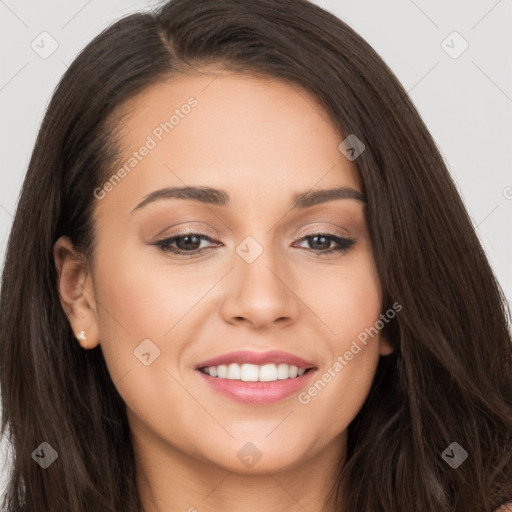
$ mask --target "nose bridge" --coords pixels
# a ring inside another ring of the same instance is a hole
[[[258,326],[283,318],[289,319],[294,318],[297,312],[296,300],[289,287],[294,286],[289,282],[291,274],[287,272],[285,259],[278,248],[273,246],[273,238],[270,232],[254,236],[248,236],[240,242],[236,248],[235,262],[232,277],[232,284],[229,288],[227,297],[224,303],[224,312],[227,320],[241,317]]]

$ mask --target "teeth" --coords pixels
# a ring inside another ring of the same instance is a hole
[[[259,380],[263,382],[273,381],[277,380],[278,374],[278,372],[275,364],[268,364],[261,366],[259,369]]]
[[[259,380],[259,368],[257,365],[249,364],[243,364],[241,367],[237,364],[233,363],[232,365],[240,368],[239,373],[240,377],[240,380],[247,382],[255,382]]]
[[[277,364],[267,364],[259,366],[252,364],[241,364],[233,363],[228,365],[224,365],[214,366],[202,369],[203,372],[215,377],[222,379],[237,380],[248,382],[269,382],[291,378],[295,378],[304,375],[306,369],[283,363]]]
[[[240,380],[241,376],[241,369],[239,365],[237,364],[231,364],[228,366],[227,373],[227,379],[234,380]]]

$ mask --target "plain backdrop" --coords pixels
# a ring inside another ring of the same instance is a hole
[[[317,2],[346,22],[368,41],[395,73],[406,89],[436,141],[455,180],[492,265],[509,301],[512,296],[512,143],[512,0],[432,0],[326,0]],[[146,0],[0,0],[0,102],[2,110],[0,125],[0,265],[3,266],[8,235],[35,138],[49,100],[58,81],[77,53],[103,29],[126,14],[155,7],[159,2]],[[0,494],[7,474],[7,447],[5,441],[0,446]]]

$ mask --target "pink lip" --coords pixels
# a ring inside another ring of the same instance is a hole
[[[203,379],[216,391],[234,400],[245,404],[262,405],[270,404],[286,398],[297,393],[306,386],[310,380],[312,375],[316,373],[316,370],[312,369],[300,377],[286,379],[269,382],[246,382],[238,380],[220,379],[209,375],[199,370],[196,370]]]
[[[246,350],[242,350],[228,353],[208,360],[196,366],[197,369],[214,366],[227,365],[234,363],[241,364],[246,363],[260,365],[275,363],[273,364],[285,363],[289,365],[293,365],[303,369],[316,368],[315,364],[307,361],[297,356],[286,352],[275,350],[264,352],[258,352]]]

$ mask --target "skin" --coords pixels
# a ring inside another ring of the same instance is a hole
[[[93,258],[86,267],[73,253],[70,239],[60,237],[54,248],[61,300],[74,332],[85,330],[88,339],[77,341],[86,350],[101,345],[110,375],[126,405],[140,475],[138,485],[146,511],[334,511],[333,503],[323,504],[339,461],[345,458],[348,426],[362,406],[368,394],[379,358],[393,352],[389,341],[379,333],[307,404],[301,404],[295,395],[268,406],[237,403],[211,389],[194,369],[199,362],[238,349],[288,351],[316,364],[318,369],[311,385],[344,353],[363,330],[375,324],[382,312],[381,290],[362,202],[352,199],[338,199],[299,211],[289,211],[293,193],[347,186],[363,192],[355,166],[337,148],[343,138],[311,95],[283,82],[224,72],[214,80],[213,74],[183,76],[151,86],[128,103],[119,114],[123,122],[121,161],[125,162],[153,130],[193,95],[199,103],[116,187],[96,202],[94,216],[97,244]],[[214,206],[183,199],[162,199],[130,213],[149,193],[165,186],[207,186],[226,190],[230,197],[230,206]],[[167,252],[152,244],[184,227],[212,236],[199,247],[213,248],[189,259]],[[304,237],[327,230],[339,236],[357,240],[345,253],[320,254],[338,244],[316,245]],[[135,348],[148,337],[160,349],[160,355],[147,367],[134,356]],[[248,236],[252,236],[264,250],[251,264],[240,257],[235,248]],[[236,455],[247,442],[253,443],[263,456],[253,467],[246,467]]]

